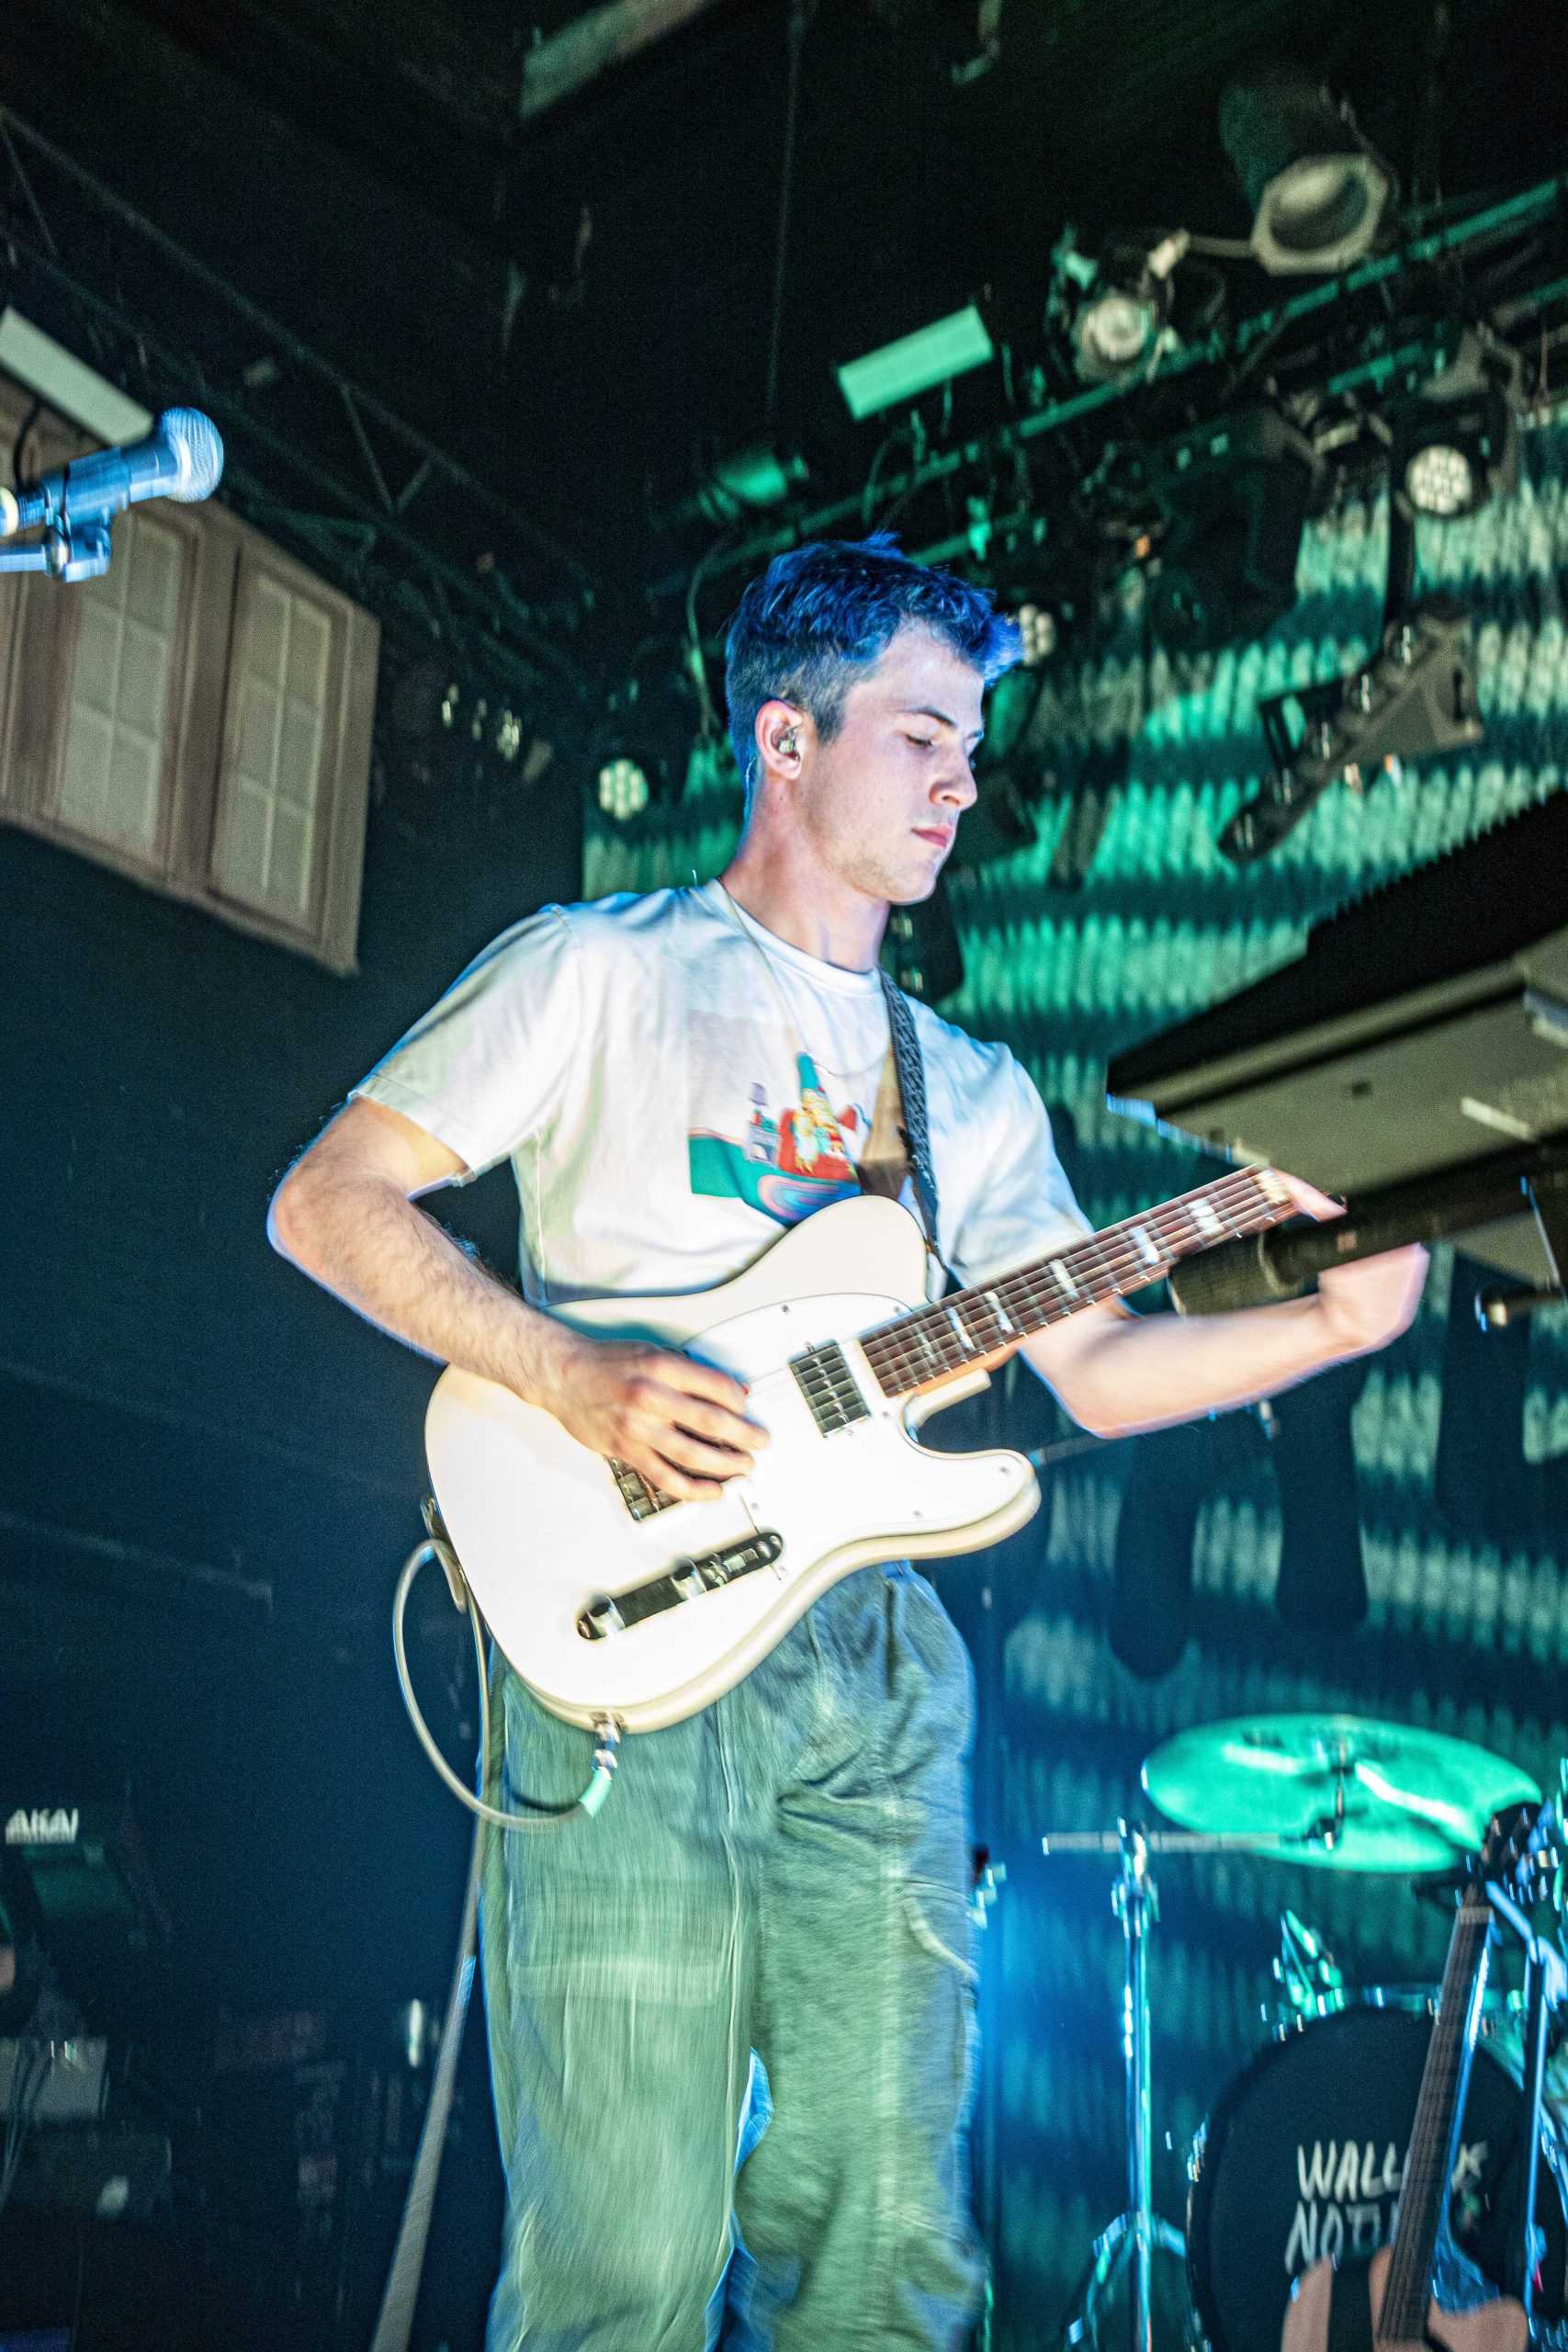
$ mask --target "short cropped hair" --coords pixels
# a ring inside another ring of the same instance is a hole
[[[997,610],[988,593],[946,569],[922,565],[903,555],[894,536],[883,531],[860,541],[818,541],[786,551],[745,590],[728,632],[726,681],[730,738],[750,802],[756,716],[764,704],[776,697],[795,704],[809,715],[822,741],[831,741],[841,726],[851,685],[879,659],[901,627],[911,623],[929,629],[990,684],[1021,658],[1017,624]]]

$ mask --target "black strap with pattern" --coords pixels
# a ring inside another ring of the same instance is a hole
[[[931,1153],[923,1061],[911,1006],[907,997],[883,968],[879,975],[889,1017],[891,1042],[900,1096],[902,1134],[929,1249],[946,1272],[951,1272],[942,1256],[938,1236],[938,1191]]]

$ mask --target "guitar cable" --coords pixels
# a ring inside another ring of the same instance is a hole
[[[399,1577],[392,1604],[392,1637],[400,1690],[416,1736],[443,1782],[471,1813],[502,1830],[527,1833],[560,1829],[578,1820],[596,1816],[613,1786],[620,1736],[618,1724],[607,1714],[594,1724],[595,1745],[590,1776],[579,1796],[563,1805],[531,1804],[526,1812],[506,1812],[470,1790],[449,1765],[430,1731],[414,1693],[407,1657],[404,1622],[409,1595],[419,1571],[433,1559],[442,1566],[455,1605],[467,1615],[473,1639],[479,1696],[481,1786],[488,1770],[491,1750],[490,1690],[485,1655],[486,1626],[432,1498],[423,1507],[428,1534],[407,1557]]]

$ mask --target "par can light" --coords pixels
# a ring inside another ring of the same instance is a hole
[[[1370,251],[1396,187],[1393,173],[1359,133],[1348,107],[1337,106],[1326,90],[1302,68],[1267,60],[1232,81],[1220,101],[1220,139],[1253,212],[1252,252],[1258,264],[1271,274],[1329,273],[1343,270]]]

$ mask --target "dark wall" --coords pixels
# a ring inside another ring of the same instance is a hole
[[[0,831],[0,1094],[9,1109],[10,1209],[0,1224],[0,1800],[69,1802],[129,1787],[175,1933],[183,1994],[210,2007],[391,1999],[440,1988],[456,1917],[465,1824],[414,1746],[395,1691],[386,1618],[395,1569],[420,1532],[421,1417],[434,1369],[356,1320],[272,1253],[264,1230],[271,1186],[344,1092],[491,934],[538,903],[579,892],[581,821],[575,794],[554,775],[534,789],[394,776],[371,814],[358,976],[345,981],[28,836]],[[462,1745],[460,1629],[436,1582],[421,1617],[432,1712]],[[498,1269],[515,1272],[515,1199],[504,1170],[441,1204]]]

